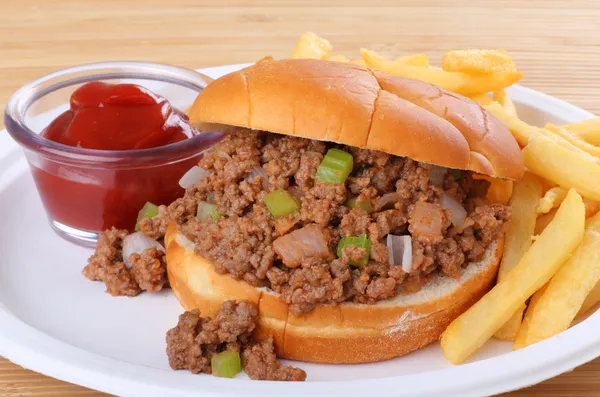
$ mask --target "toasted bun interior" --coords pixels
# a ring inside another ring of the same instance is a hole
[[[448,325],[489,290],[495,279],[502,250],[502,239],[493,244],[482,261],[470,264],[461,270],[460,281],[438,275],[417,293],[401,294],[394,298],[371,305],[350,303],[335,305],[320,305],[310,312],[299,316],[293,315],[288,309],[288,305],[273,292],[264,288],[256,289],[245,282],[215,273],[213,264],[193,251],[193,243],[177,231],[175,224],[170,224],[165,240],[169,280],[174,293],[187,311],[198,307],[204,315],[215,315],[220,305],[227,300],[246,300],[254,302],[258,306],[260,319],[256,335],[260,337],[273,336],[279,357],[301,361],[325,363],[364,363],[380,361],[409,353],[437,340]]]
[[[189,112],[191,121],[205,129],[219,129],[225,126],[237,126],[312,139],[334,142],[379,151],[441,166],[473,171],[495,177],[519,180],[524,172],[523,159],[517,142],[503,124],[474,101],[425,82],[388,75],[349,63],[302,59],[264,61],[224,76],[211,83],[198,97]]]

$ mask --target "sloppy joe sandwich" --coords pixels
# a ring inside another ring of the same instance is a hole
[[[298,59],[261,62],[213,81],[198,97],[189,112],[191,122],[201,131],[223,131],[226,137],[203,155],[193,184],[167,209],[172,222],[165,238],[169,284],[186,310],[200,309],[205,315],[214,315],[225,300],[252,301],[258,308],[257,335],[274,338],[277,356],[296,360],[330,363],[359,363],[380,361],[411,352],[438,339],[448,324],[488,291],[495,279],[502,250],[502,231],[510,215],[509,207],[486,200],[489,183],[476,175],[516,180],[525,172],[519,146],[506,127],[474,101],[425,82],[391,76],[351,63]]]

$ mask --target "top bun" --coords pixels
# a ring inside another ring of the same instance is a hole
[[[392,76],[350,63],[303,59],[263,61],[215,80],[199,95],[189,112],[192,123],[201,124],[203,128],[220,128],[214,124],[237,126],[312,139],[333,142],[411,158],[418,161],[451,168],[469,170],[499,178],[520,179],[524,171],[523,159],[517,142],[503,124],[474,101],[425,82]]]

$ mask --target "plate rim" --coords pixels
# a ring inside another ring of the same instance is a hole
[[[0,355],[21,366],[61,380],[109,393],[125,396],[147,396],[154,395],[179,397],[188,396],[275,396],[285,394],[291,397],[308,395],[317,396],[342,395],[346,397],[357,396],[377,390],[380,396],[477,396],[504,392],[531,385],[563,373],[600,356],[600,336],[594,339],[587,330],[600,328],[600,312],[594,314],[582,322],[555,337],[518,351],[459,366],[388,378],[344,381],[319,381],[300,383],[257,382],[245,380],[232,381],[208,376],[190,376],[185,372],[167,371],[129,363],[90,352],[54,338],[24,323],[0,301]],[[516,85],[507,89],[516,102],[557,114],[571,122],[594,117],[591,113],[559,99],[526,87]],[[21,156],[13,156],[19,149],[4,130],[0,132],[0,164],[16,162]],[[237,64],[198,69],[202,73],[215,77],[241,68],[250,64]],[[411,390],[394,388],[401,382],[402,386],[411,385]],[[0,173],[0,190],[5,183]],[[433,375],[437,382],[427,382]],[[531,365],[533,356],[538,364]]]

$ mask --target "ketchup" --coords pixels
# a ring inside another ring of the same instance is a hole
[[[173,108],[167,100],[138,85],[130,84],[109,84],[101,82],[90,82],[77,89],[70,98],[70,109],[55,119],[41,134],[45,138],[62,144],[89,149],[112,150],[131,150],[158,147],[184,140],[196,135],[197,131],[190,126],[187,116],[180,111]]]
[[[185,192],[178,183],[183,174],[198,162],[200,155],[181,161],[172,161],[168,158],[158,158],[155,163],[127,168],[77,165],[41,160],[39,164],[31,163],[32,171],[42,200],[51,218],[64,225],[81,230],[97,232],[114,226],[120,229],[134,230],[138,212],[147,201],[158,205],[169,204]],[[108,84],[100,82],[90,82],[78,88],[70,97],[70,109],[55,118],[40,134],[50,140],[74,147],[89,149],[120,151],[154,148],[185,140],[199,134],[190,124],[186,115],[173,107],[166,99],[142,87],[131,84]]]

